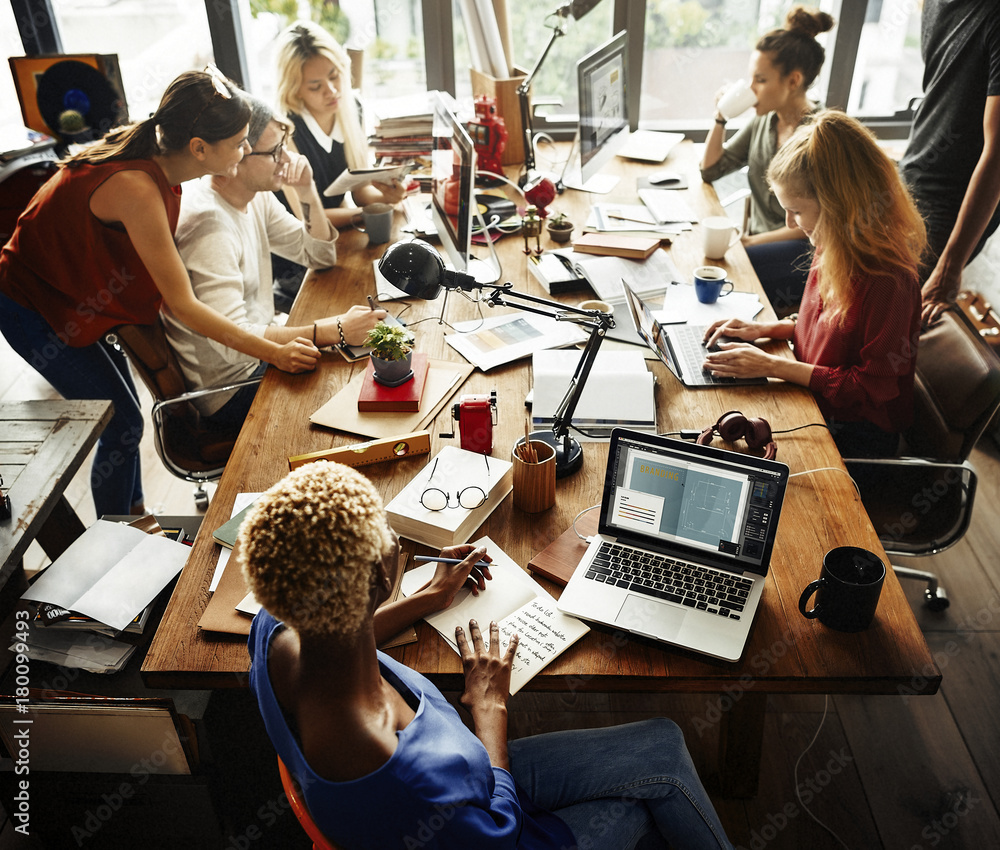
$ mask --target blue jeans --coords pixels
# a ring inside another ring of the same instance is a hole
[[[143,432],[143,418],[136,391],[125,356],[102,342],[75,349],[60,340],[47,322],[37,313],[0,294],[0,330],[13,348],[66,399],[110,399],[115,407],[112,419],[100,437],[91,472],[91,486],[97,514],[128,515],[131,507],[143,501],[139,447]]]
[[[806,284],[812,259],[812,247],[808,240],[788,240],[746,247],[747,255],[774,310],[780,318],[797,310]]]
[[[680,730],[674,722],[661,718],[606,728],[552,732],[509,742],[510,771],[518,783],[528,792],[535,804],[557,814],[571,828],[580,850],[631,850],[636,847],[673,847],[688,850],[732,848],[694,767]]]

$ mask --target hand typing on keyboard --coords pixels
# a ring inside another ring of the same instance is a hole
[[[791,339],[795,324],[789,320],[767,323],[745,321],[741,319],[733,318],[716,322],[709,326],[704,335],[704,342],[709,351],[703,366],[704,370],[718,377],[741,378],[778,377],[808,386],[809,375],[803,370],[790,370],[786,367],[791,362],[783,358],[768,354],[750,343],[760,338]],[[801,366],[808,364],[795,364]]]

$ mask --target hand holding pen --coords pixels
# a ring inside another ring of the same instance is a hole
[[[484,547],[474,547],[469,544],[443,548],[439,556],[416,556],[413,560],[434,562],[438,564],[432,579],[422,590],[441,595],[440,611],[448,607],[462,586],[468,586],[474,596],[485,590],[487,581],[492,580],[490,571],[491,559]]]

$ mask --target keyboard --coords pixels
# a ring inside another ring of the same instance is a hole
[[[603,542],[584,576],[588,579],[625,588],[631,591],[736,620],[740,620],[753,582],[741,576],[708,568],[614,543]]]
[[[703,340],[707,326],[681,324],[670,326],[669,340],[688,380],[704,384],[734,384],[738,379],[728,376],[716,376],[703,369],[705,359],[710,350],[704,345]],[[754,383],[759,383],[759,379],[753,379]]]

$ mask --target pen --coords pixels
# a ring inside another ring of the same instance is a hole
[[[430,556],[414,556],[413,559],[416,562],[436,562],[455,565],[462,563],[464,559],[450,558]],[[481,568],[492,566],[490,562],[481,560],[472,565]]]
[[[371,312],[377,309],[375,301],[373,296],[367,294],[367,300],[369,304]]]
[[[651,226],[656,225],[656,222],[648,220],[634,218],[612,213],[607,213],[607,217],[611,219],[634,222]]]

